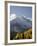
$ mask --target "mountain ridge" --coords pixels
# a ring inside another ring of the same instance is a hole
[[[11,21],[10,22],[10,29],[12,29],[12,31],[19,32],[24,32],[22,31],[28,28],[31,28],[32,26],[32,21],[30,21],[30,20],[25,18],[21,16],[17,16],[16,19],[15,19]]]

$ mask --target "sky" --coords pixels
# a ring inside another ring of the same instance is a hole
[[[10,6],[10,16],[12,14],[16,14],[16,16],[22,16],[23,15],[29,18],[32,18],[32,7],[28,7],[22,6]]]

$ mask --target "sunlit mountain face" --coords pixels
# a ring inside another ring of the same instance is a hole
[[[32,20],[31,19],[24,16],[23,15],[17,16],[14,14],[13,14],[10,19],[10,31],[13,32],[23,32],[28,29],[31,28],[32,28]],[[14,17],[13,19],[11,18]],[[13,17],[13,15],[14,15],[14,16]]]

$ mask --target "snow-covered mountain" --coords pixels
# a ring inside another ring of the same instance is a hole
[[[11,19],[10,24],[10,31],[14,32],[12,31],[17,32],[22,32],[26,30],[27,29],[32,27],[32,20],[31,19],[24,16],[17,16],[17,18],[15,14],[13,19]]]

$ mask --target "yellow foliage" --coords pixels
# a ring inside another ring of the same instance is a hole
[[[17,40],[17,38],[22,39],[31,39],[32,37],[32,29],[30,29],[26,31],[21,33],[17,33],[15,37]]]

